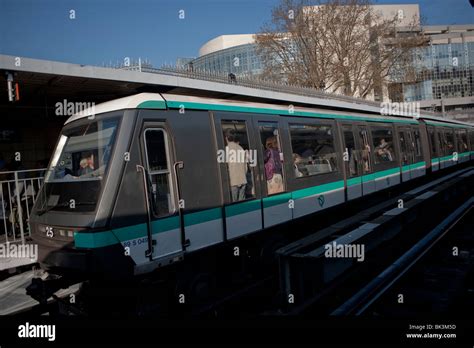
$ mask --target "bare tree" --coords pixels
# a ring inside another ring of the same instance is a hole
[[[426,44],[427,41],[421,30],[418,18],[412,18],[402,31],[407,34],[402,37],[397,27],[403,17],[398,13],[391,18],[384,18],[374,10],[369,0],[332,0],[312,6],[307,0],[284,0],[273,10],[271,23],[265,25],[256,37],[257,50],[263,62],[264,69],[263,74],[265,78],[331,91],[337,91],[350,96],[357,96],[365,98],[372,94],[381,96],[383,83],[395,72],[400,76],[404,76],[413,71],[412,49]]]

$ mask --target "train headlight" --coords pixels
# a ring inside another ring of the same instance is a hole
[[[51,238],[58,238],[64,240],[72,240],[74,237],[74,232],[85,229],[83,228],[75,228],[59,227],[55,227],[43,225],[42,226],[41,224],[37,226],[37,231],[43,236]],[[48,231],[50,232],[48,236]]]

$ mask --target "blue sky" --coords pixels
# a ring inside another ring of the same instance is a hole
[[[71,0],[0,0],[0,53],[12,55],[92,65],[122,61],[124,57],[136,58],[140,57],[149,59],[154,66],[175,62],[177,57],[188,57],[197,56],[199,49],[206,41],[223,34],[257,33],[264,22],[270,20],[271,10],[281,0]],[[427,24],[474,24],[474,10],[470,5],[468,0],[420,0],[416,1],[404,0],[372,0],[377,4],[418,3],[423,17],[427,19]],[[68,19],[71,8],[76,11],[76,20]],[[179,19],[179,10],[185,10],[185,19]]]

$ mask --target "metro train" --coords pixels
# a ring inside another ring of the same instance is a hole
[[[474,159],[474,125],[430,116],[411,117],[379,114],[374,112],[310,105],[292,106],[289,102],[267,103],[171,94],[141,93],[98,105],[91,111],[72,116],[64,126],[48,168],[43,186],[30,217],[33,241],[40,245],[40,265],[51,274],[106,275],[113,274],[126,277],[146,274],[174,263],[185,262],[186,256],[260,233],[329,208]]]

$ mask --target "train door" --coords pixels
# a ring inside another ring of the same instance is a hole
[[[375,191],[375,177],[373,173],[373,165],[372,142],[370,137],[370,133],[366,125],[357,125],[357,138],[360,145],[361,159],[362,185],[362,195],[370,194]]]
[[[249,117],[244,114],[217,112],[213,114],[217,151],[217,158],[220,173],[223,197],[226,232],[227,239],[233,239],[262,229],[262,207],[260,182],[258,178],[260,174],[258,165],[257,150],[260,145]]]
[[[287,175],[295,173],[295,166],[288,170],[290,161],[293,163],[291,157],[285,159],[284,152],[285,145],[283,142],[281,122],[276,121],[274,116],[258,115],[253,116],[254,124],[254,128],[257,132],[256,138],[260,161],[258,162],[259,171],[262,175],[261,186],[261,190],[264,228],[288,221],[293,218],[293,209],[289,209],[289,202],[291,199],[291,194],[287,187]]]
[[[419,177],[426,174],[426,163],[424,162],[422,144],[420,132],[420,126],[412,126],[410,130],[412,146],[413,156],[413,162],[410,166],[410,174],[411,178]]]
[[[449,167],[457,163],[458,157],[456,147],[455,136],[454,129],[450,128],[446,128],[444,131],[445,150],[445,154],[444,163],[446,167]]]
[[[431,165],[431,171],[434,172],[438,170],[439,170],[439,152],[437,138],[437,134],[436,130],[434,126],[427,126],[428,137],[428,141]]]
[[[474,160],[474,130],[472,129],[470,130],[469,131],[469,135],[470,153],[470,159],[473,160]]]
[[[446,151],[447,153],[446,141],[444,133],[444,129],[437,127],[437,138],[439,149],[439,169],[443,169],[447,167],[445,157]]]
[[[405,182],[410,180],[413,178],[411,174],[411,166],[414,162],[414,152],[413,135],[411,129],[408,127],[399,127],[397,131],[398,133],[400,148],[401,167],[402,173],[402,181]]]
[[[152,259],[160,258],[175,254],[183,250],[184,240],[184,234],[182,233],[181,224],[178,214],[177,193],[177,188],[173,174],[173,163],[172,159],[171,142],[168,131],[165,127],[164,123],[145,122],[142,132],[142,147],[144,155],[144,165],[141,169],[144,176],[144,182],[148,184],[144,190],[147,196],[148,223],[149,235],[152,235],[150,247]],[[135,242],[140,245],[140,239]]]
[[[458,156],[459,163],[464,162],[469,160],[469,148],[467,134],[467,130],[465,129],[457,129],[456,132]]]
[[[360,140],[358,137],[356,126],[348,123],[341,123],[343,147],[343,156],[346,186],[346,190],[347,200],[355,199],[362,196],[362,177],[363,173],[362,152],[362,148]]]

